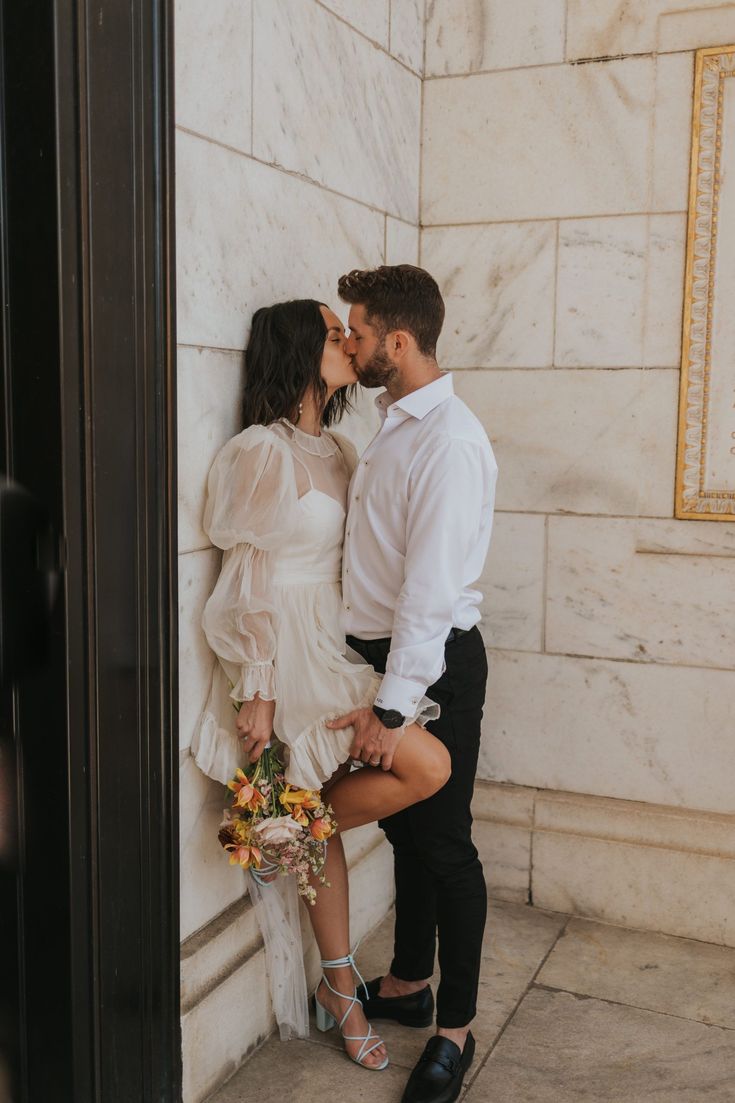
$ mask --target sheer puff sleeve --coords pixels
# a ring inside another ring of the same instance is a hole
[[[270,569],[271,553],[286,541],[297,520],[297,490],[293,460],[288,444],[265,426],[252,426],[228,442],[218,454],[210,471],[203,527],[214,545],[225,550],[220,576],[204,610],[202,625],[206,638],[233,686],[229,695],[233,701],[251,700],[258,692],[265,699],[275,700],[274,664],[276,632],[275,611],[271,596]]]

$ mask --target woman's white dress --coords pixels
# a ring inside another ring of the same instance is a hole
[[[351,443],[325,429],[315,438],[283,420],[267,426],[251,426],[229,441],[218,454],[210,473],[203,526],[213,544],[225,550],[220,576],[205,608],[202,622],[207,641],[217,657],[209,698],[191,749],[202,772],[225,783],[243,761],[235,726],[235,703],[259,697],[275,701],[274,733],[288,747],[287,780],[300,787],[318,789],[348,757],[354,729],[327,729],[326,721],[373,703],[382,678],[346,645],[342,623],[341,562],[349,480],[357,458]],[[422,724],[438,715],[438,706],[424,697],[416,717]]]

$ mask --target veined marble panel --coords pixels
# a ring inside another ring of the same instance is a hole
[[[555,364],[564,367],[637,367],[643,363],[643,333],[648,225],[647,215],[638,216],[575,220],[560,223],[556,331]]]
[[[693,84],[693,54],[687,53],[667,56],[658,56],[655,63],[656,67],[652,154],[652,209],[656,211],[687,211],[688,198],[691,140]]]
[[[660,18],[657,36],[657,47],[659,51],[692,50],[713,45],[727,45],[735,42],[735,6],[731,3],[715,3],[701,10],[695,10],[695,5],[689,4],[683,5],[687,10],[663,12]],[[667,1],[666,7],[674,7]]]
[[[424,41],[424,28],[425,24],[424,13],[425,0],[392,0],[390,16],[390,52],[419,75],[423,75]]]
[[[735,945],[732,899],[735,892],[735,863],[733,859],[683,850],[640,846],[602,839],[536,831],[533,840],[533,898],[538,906],[572,913],[628,927],[668,933],[723,945]]]
[[[542,651],[545,559],[545,518],[539,515],[525,516],[521,514],[496,512],[490,549],[483,574],[476,587],[483,592],[481,629],[487,646],[504,649]]]
[[[551,517],[549,521],[546,651],[568,654],[735,669],[735,524],[712,525],[702,522]]]
[[[726,44],[735,32],[735,9],[732,4],[718,3],[713,0],[635,0],[569,0],[567,22],[567,60],[602,57],[662,50],[690,50],[706,45]]]
[[[643,362],[646,367],[665,367],[679,364],[681,357],[682,325],[686,247],[686,215],[682,214],[650,215],[649,223],[647,288]]]
[[[261,159],[302,174],[317,182],[410,221],[418,221],[418,199],[421,80],[393,58],[375,48],[319,6],[298,0],[254,0],[254,154]]]
[[[672,516],[679,374],[674,370],[554,370],[544,371],[509,371],[457,372],[454,377],[456,391],[483,422],[493,444],[500,469],[496,507],[503,511],[611,514],[619,516]]]
[[[386,215],[386,232],[385,263],[389,265],[407,263],[417,265],[419,256],[419,227],[398,220]]]
[[[217,580],[221,558],[220,550],[211,549],[180,555],[178,561],[179,613],[179,742],[182,749],[190,746],[195,727],[209,692],[214,655],[209,648],[201,628],[201,618],[204,606]]]
[[[182,348],[177,353],[178,516],[179,553],[208,547],[210,542],[201,527],[209,468],[220,447],[241,428],[240,405],[242,382],[242,353],[207,349]]]
[[[369,267],[382,261],[384,242],[384,216],[282,172],[180,131],[177,137],[177,266],[178,338],[181,343],[232,349],[244,349],[252,312],[260,306],[292,297],[313,297],[337,306],[336,282],[340,275],[355,267]]]
[[[357,30],[387,48],[389,32],[389,14],[390,0],[370,0],[369,4],[363,0],[319,0],[322,4],[350,24]]]
[[[426,76],[435,76],[554,63],[564,60],[565,0],[519,0],[513,4],[505,0],[475,0],[471,3],[458,4],[453,0],[427,0]]]
[[[492,652],[478,776],[515,784],[727,813],[735,813],[735,798],[731,781],[735,768],[735,743],[732,738],[732,702],[735,691],[735,672],[709,670],[515,652]]]
[[[229,865],[229,860],[218,841],[217,834],[226,802],[225,787],[203,775],[191,756],[185,758],[180,769],[180,916],[182,940],[204,925],[242,895],[245,890],[245,880],[241,870]]]
[[[649,136],[653,103],[654,63],[650,58],[632,58],[599,65],[543,67],[532,72],[518,71],[427,81],[424,89],[422,224],[467,223],[633,213],[649,210]]]
[[[252,0],[220,0],[215,4],[202,4],[194,0],[175,0],[175,59],[176,123],[248,153],[251,147],[252,13]]]
[[[556,225],[549,221],[495,225],[428,228],[421,233],[422,266],[432,273],[439,284],[446,303],[446,318],[438,349],[440,362],[447,368],[484,367],[550,367],[553,362],[554,326],[554,289],[556,254]]]

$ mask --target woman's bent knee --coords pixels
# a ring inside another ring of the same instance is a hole
[[[443,744],[436,740],[436,745],[432,747],[431,751],[424,760],[420,785],[422,793],[420,799],[427,799],[439,791],[448,781],[451,775],[451,759],[448,751]]]

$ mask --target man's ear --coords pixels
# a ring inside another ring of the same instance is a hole
[[[389,333],[387,337],[387,341],[388,347],[394,359],[401,359],[406,353],[414,342],[413,337],[406,331],[397,330]]]

